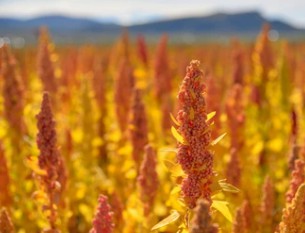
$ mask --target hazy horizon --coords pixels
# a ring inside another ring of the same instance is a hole
[[[269,19],[276,19],[283,20],[297,27],[305,27],[305,1],[299,0],[288,1],[284,0],[257,1],[253,0],[246,1],[238,0],[223,1],[217,0],[210,2],[203,3],[198,0],[187,1],[181,0],[169,0],[165,2],[161,0],[150,1],[130,0],[126,4],[126,0],[105,0],[101,1],[95,0],[89,0],[85,1],[77,0],[55,0],[48,2],[37,0],[0,0],[0,17],[10,17],[27,19],[51,14],[90,18],[101,21],[114,22],[124,25],[128,25],[136,23],[143,23],[154,20],[183,17],[188,16],[199,16],[208,15],[220,12],[231,13],[250,11],[258,11],[265,17]]]

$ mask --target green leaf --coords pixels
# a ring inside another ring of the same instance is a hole
[[[185,145],[187,145],[187,143],[177,130],[176,128],[172,126],[171,129],[171,131],[176,140],[181,143]]]
[[[180,126],[180,124],[172,114],[173,113],[170,113],[170,117],[173,122],[178,126]]]
[[[214,146],[215,145],[223,139],[226,134],[227,133],[224,133],[218,137],[211,142],[211,145]]]
[[[211,113],[207,114],[207,117],[206,122],[207,122],[213,118],[216,114],[216,111],[212,111],[214,112],[209,112]]]
[[[180,215],[178,211],[174,210],[173,210],[171,214],[169,216],[162,220],[151,228],[151,231],[153,231],[165,226],[166,226],[176,221],[180,218]]]
[[[226,180],[219,180],[218,182],[223,191],[233,193],[238,193],[240,190],[236,187],[231,184],[227,183]]]
[[[233,219],[232,220],[232,215],[228,207],[228,202],[225,201],[213,200],[212,205],[211,207],[219,211],[226,219],[232,223]]]

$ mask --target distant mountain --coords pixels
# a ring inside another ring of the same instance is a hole
[[[249,12],[233,14],[219,13],[208,16],[198,17],[192,17],[166,20],[131,26],[130,29],[131,32],[152,33],[159,33],[163,32],[172,33],[180,32],[193,33],[218,33],[222,34],[231,33],[248,33],[259,32],[263,23],[269,23],[272,29],[280,31],[295,31],[299,29],[279,20],[275,21],[265,19],[262,15],[257,12],[253,11],[254,12]]]
[[[47,26],[50,30],[55,30],[61,31],[66,30],[70,31],[74,30],[89,31],[101,31],[108,30],[106,31],[116,30],[120,28],[118,25],[109,23],[102,23],[92,20],[84,18],[74,18],[63,16],[57,15],[59,16],[53,15],[51,16],[45,16],[37,18],[32,19],[25,22],[27,27],[39,27],[43,25]]]
[[[76,18],[59,15],[49,15],[26,20],[19,20],[7,18],[0,18],[0,33],[5,30],[21,30],[19,29],[28,30],[33,30],[37,29],[41,26],[46,26],[52,31],[101,31],[106,30],[108,31],[117,30],[121,27],[115,24],[109,23],[101,23],[90,19],[82,18]]]
[[[163,33],[174,34],[178,42],[184,35],[195,37],[206,37],[217,38],[214,36],[221,36],[221,38],[230,37],[234,35],[238,36],[242,36],[246,35],[252,38],[259,32],[264,23],[269,23],[272,29],[278,31],[279,35],[300,35],[305,37],[304,30],[295,27],[286,22],[278,20],[269,20],[265,18],[259,13],[255,11],[236,13],[234,14],[220,13],[199,17],[188,17],[156,21],[137,25],[132,25],[127,28],[132,35],[140,34],[149,34],[150,38],[157,37]],[[0,37],[6,36],[9,37],[21,37],[25,38],[26,42],[33,42],[37,40],[38,30],[40,26],[47,26],[49,29],[55,42],[84,43],[84,42],[97,43],[108,41],[112,41],[121,31],[123,26],[113,23],[105,23],[96,21],[91,19],[71,17],[59,15],[48,15],[26,20],[22,20],[10,18],[0,18]]]
[[[10,38],[19,37],[24,38],[27,43],[35,43],[37,40],[39,29],[42,26],[46,26],[51,33],[53,40],[57,43],[99,43],[101,39],[101,35],[110,35],[111,38],[118,35],[121,30],[121,26],[113,23],[105,23],[85,18],[81,18],[71,17],[59,15],[48,15],[26,20],[21,20],[6,18],[0,18],[0,37],[6,36]]]

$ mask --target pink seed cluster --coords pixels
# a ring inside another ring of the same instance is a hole
[[[201,199],[199,199],[196,206],[195,210],[195,214],[191,222],[190,231],[190,233],[217,233],[218,231],[218,226],[214,224],[211,223],[211,219],[210,212],[209,207],[210,209],[209,203],[208,201]]]
[[[38,122],[37,123],[38,129],[37,140],[37,144],[40,151],[39,160],[39,166],[47,171],[48,176],[44,178],[46,183],[48,183],[51,181],[56,181],[58,178],[58,173],[57,169],[59,165],[59,152],[57,146],[57,138],[55,128],[55,122],[54,120],[48,93],[44,92],[43,99],[41,106],[41,110],[37,117]]]
[[[204,95],[205,87],[202,83],[203,74],[199,67],[199,61],[192,61],[187,68],[187,73],[183,81],[178,95],[179,103],[179,110],[177,118],[179,125],[178,131],[185,141],[184,143],[178,142],[178,150],[177,159],[187,176],[182,180],[182,195],[186,203],[189,208],[194,208],[198,199],[201,197],[210,201],[211,195],[211,187],[213,172],[213,156],[208,147],[211,141],[211,135],[208,122],[206,122],[207,118],[206,107]]]
[[[138,56],[141,62],[147,67],[148,65],[148,59],[147,48],[145,40],[143,36],[141,35],[137,37],[137,48]]]
[[[278,232],[281,233],[304,233],[305,231],[305,184],[303,183],[298,188],[296,193],[292,201],[283,211],[282,220],[280,224],[279,223],[279,228]]]
[[[139,168],[142,160],[143,160],[144,148],[145,146],[148,142],[148,130],[146,112],[145,107],[142,101],[141,92],[139,89],[135,89],[134,94],[133,101],[131,109],[131,119],[130,123],[131,125],[130,136],[133,149],[132,151],[132,155],[135,162],[137,166],[137,170]]]
[[[13,224],[8,212],[5,207],[0,210],[0,232],[3,233],[13,233],[15,232]]]
[[[108,203],[108,199],[106,196],[102,195],[100,195],[98,201],[99,204],[98,205],[97,211],[94,218],[93,223],[93,227],[90,231],[90,233],[112,233],[114,228],[113,219],[113,213],[111,212],[111,208],[109,204]]]
[[[52,51],[50,46],[48,32],[46,28],[41,28],[40,31],[40,37],[38,55],[38,74],[43,84],[44,90],[49,92],[52,93],[56,93],[58,88],[57,85],[55,76],[54,65],[51,57],[52,55]]]
[[[169,67],[168,56],[166,46],[167,48],[167,36],[163,35],[158,45],[155,63],[154,66],[154,83],[155,93],[156,97],[159,102],[163,101],[166,96],[171,92],[172,88],[172,86]]]
[[[134,81],[133,70],[128,60],[123,60],[120,65],[118,75],[115,81],[115,91],[114,95],[115,103],[115,108],[117,119],[118,119],[119,127],[122,133],[125,133],[127,126],[128,121],[126,121],[126,117],[128,116],[130,109],[131,105],[130,107],[131,98],[134,86]]]
[[[300,185],[305,182],[305,162],[301,159],[296,159],[294,165],[294,169],[292,173],[292,177],[290,182],[290,186],[288,191],[286,194],[286,199],[287,203],[291,203]]]
[[[157,166],[156,157],[156,153],[152,146],[150,145],[146,145],[145,148],[145,154],[144,159],[141,165],[140,172],[140,174],[138,178],[138,182],[140,187],[140,194],[141,200],[144,204],[144,214],[147,216],[151,211],[157,191],[159,185],[158,176],[156,170],[156,164]]]
[[[3,77],[4,81],[3,87],[4,105],[4,115],[10,126],[15,130],[18,135],[22,134],[25,130],[24,122],[22,118],[23,114],[24,103],[23,98],[24,94],[24,90],[21,82],[21,78],[17,72],[16,61],[12,54],[8,45],[4,45],[2,49],[2,65],[0,73]]]
[[[4,149],[1,140],[0,142],[0,185],[0,206],[8,206],[10,205],[12,201],[12,197],[10,193],[9,186],[10,188],[10,183],[9,170],[6,156],[5,155]]]
[[[43,100],[41,105],[41,109],[37,117],[37,125],[38,129],[37,140],[37,144],[40,151],[39,158],[38,157],[39,166],[41,169],[46,171],[46,175],[40,177],[41,184],[48,197],[49,201],[49,205],[48,207],[50,210],[49,222],[52,230],[56,229],[55,224],[57,216],[57,212],[55,206],[59,204],[60,199],[60,195],[65,185],[67,176],[64,164],[57,147],[57,137],[55,129],[55,122],[53,118],[53,114],[51,109],[51,105],[48,93],[46,91],[43,96]]]

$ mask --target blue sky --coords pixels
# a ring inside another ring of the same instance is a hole
[[[305,27],[305,0],[212,0],[208,1],[196,0],[0,0],[0,16],[13,16],[29,18],[45,14],[51,14],[55,13],[103,19],[113,20],[126,25],[136,22],[140,23],[154,19],[163,18],[170,18],[193,15],[205,15],[220,11],[229,12],[235,12],[249,10],[260,10],[265,17],[272,18],[283,19],[288,21],[297,26]]]

